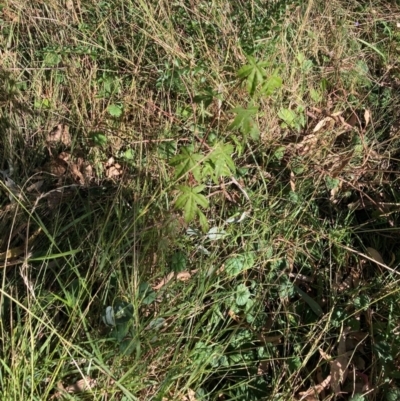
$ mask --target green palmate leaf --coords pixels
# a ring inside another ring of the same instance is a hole
[[[251,106],[246,109],[241,107],[234,108],[231,111],[237,114],[234,120],[231,124],[229,129],[240,129],[242,133],[246,135],[257,136],[256,134],[258,130],[258,128],[253,118],[252,117],[257,114],[259,108],[255,106]]]
[[[172,255],[171,262],[171,267],[173,271],[178,272],[184,271],[186,268],[187,263],[187,259],[186,255],[182,252],[181,251],[177,251]]]
[[[267,79],[263,84],[261,90],[265,95],[270,96],[275,90],[280,88],[282,85],[282,78],[277,75],[273,75]]]
[[[234,151],[233,145],[229,144],[217,143],[214,148],[213,152],[209,156],[209,161],[206,165],[203,174],[206,173],[213,177],[214,182],[218,182],[220,177],[225,177],[230,176],[235,173],[236,169],[231,155]]]
[[[279,160],[283,159],[283,158],[285,154],[286,147],[284,146],[279,146],[274,152],[274,157]]]
[[[296,119],[297,115],[294,111],[290,109],[283,108],[281,109],[280,109],[278,113],[278,117],[283,120],[284,123],[289,127],[293,127],[295,119]]]
[[[231,257],[226,261],[225,266],[225,270],[227,274],[231,276],[235,276],[248,269],[252,268],[255,262],[254,259],[254,255],[251,251],[244,254]]]
[[[242,67],[238,72],[239,78],[247,80],[247,89],[250,95],[253,96],[256,90],[258,85],[262,83],[267,72],[263,69],[268,65],[268,62],[266,61],[257,62],[254,57],[248,55],[248,62],[250,63]]]
[[[201,180],[201,174],[200,161],[204,158],[201,154],[193,152],[193,147],[182,147],[181,151],[179,154],[172,158],[170,164],[176,168],[175,173],[175,178],[178,179],[180,178],[190,171],[191,171],[196,180],[199,181]]]
[[[178,187],[181,192],[179,196],[176,201],[176,207],[183,209],[185,221],[188,222],[192,221],[199,212],[199,206],[204,208],[208,207],[208,201],[206,197],[199,193],[205,188],[204,184],[193,188],[186,186],[180,186]]]
[[[102,132],[92,132],[89,136],[90,139],[94,146],[98,146],[101,147],[106,145],[108,141],[107,136]]]
[[[238,306],[242,306],[246,305],[249,300],[251,295],[249,290],[246,285],[242,284],[241,284],[237,286],[236,291],[236,303]]]
[[[108,114],[109,113],[111,116],[116,117],[120,117],[122,114],[122,107],[118,105],[114,104],[112,104],[107,107]]]
[[[203,232],[207,232],[209,229],[209,225],[208,221],[206,217],[199,208],[197,213],[199,218],[199,220],[200,224],[203,231]]]

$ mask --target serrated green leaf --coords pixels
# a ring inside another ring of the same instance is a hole
[[[278,113],[278,117],[284,121],[289,127],[293,127],[294,122],[297,116],[295,112],[291,109],[281,108]]]
[[[248,269],[252,268],[254,264],[254,255],[252,252],[248,252],[244,254],[231,257],[225,262],[225,270],[227,274],[231,276],[235,276]]]
[[[249,63],[241,68],[238,72],[238,76],[242,79],[246,79],[246,86],[249,93],[252,97],[254,95],[259,84],[263,83],[266,72],[263,68],[269,64],[265,61],[257,62],[254,57],[248,56]]]
[[[274,157],[279,160],[281,160],[284,156],[286,148],[285,146],[281,146],[276,149],[274,153]]]
[[[106,145],[108,141],[107,136],[102,132],[94,132],[89,135],[90,140],[92,141],[93,145],[101,147]]]
[[[199,220],[200,224],[203,231],[203,232],[207,232],[209,228],[209,224],[207,219],[203,212],[199,209],[198,210],[197,214],[198,212]]]
[[[134,149],[128,149],[123,152],[122,157],[126,160],[133,160],[135,155],[134,151],[132,150]]]
[[[120,117],[122,114],[122,107],[116,104],[112,104],[107,107],[107,109],[108,113],[112,116],[115,117]]]
[[[253,123],[249,131],[249,134],[252,140],[253,139],[255,141],[259,141],[260,137],[260,132],[258,126],[254,123]]]
[[[57,65],[61,62],[62,58],[60,54],[50,52],[46,54],[44,60],[44,65],[50,67],[56,66]]]
[[[329,176],[326,176],[325,179],[326,184],[329,190],[331,190],[337,188],[340,182],[341,181],[337,178],[333,178]]]
[[[139,297],[141,298],[141,302],[146,305],[148,305],[155,301],[157,295],[156,294],[150,285],[146,282],[142,282],[139,286]]]
[[[249,108],[245,109],[241,107],[236,108],[231,111],[236,113],[234,120],[229,127],[231,129],[238,129],[246,136],[250,135],[253,139],[257,139],[259,134],[258,127],[256,123],[252,117],[258,113],[258,107],[250,106]]]
[[[172,256],[171,263],[171,267],[173,271],[178,272],[184,271],[186,268],[187,263],[187,259],[186,255],[182,252],[180,251],[176,251]]]
[[[351,397],[348,401],[365,401],[365,397],[361,394],[353,394],[355,395]],[[393,401],[397,401],[400,399],[398,398],[394,398]],[[386,399],[387,400],[388,400],[387,396]]]
[[[270,96],[275,90],[280,88],[282,85],[282,78],[277,75],[274,75],[270,77],[263,83],[261,90],[265,95]]]
[[[236,303],[238,306],[242,306],[246,305],[251,295],[249,290],[246,285],[242,284],[241,284],[237,286],[236,291],[236,300],[235,298]]]
[[[209,203],[206,197],[199,193],[205,188],[204,184],[199,186],[194,188],[186,186],[180,186],[178,187],[181,193],[177,199],[175,204],[177,208],[183,209],[185,221],[188,222],[192,221],[195,217],[196,213],[198,213],[198,207],[200,206],[207,209]]]
[[[180,178],[190,171],[191,171],[193,175],[197,181],[201,181],[201,176],[200,161],[205,158],[199,153],[194,153],[192,147],[182,147],[181,152],[177,155],[171,159],[170,164],[176,168],[175,173],[175,178],[178,179]]]

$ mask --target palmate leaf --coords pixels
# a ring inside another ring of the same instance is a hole
[[[252,117],[257,114],[258,110],[258,107],[254,106],[250,106],[250,107],[246,109],[241,107],[238,107],[231,110],[232,112],[236,113],[236,116],[233,122],[231,123],[230,128],[233,129],[237,129],[248,126],[246,125],[253,122],[253,121]]]
[[[263,83],[266,72],[264,69],[269,63],[267,61],[263,61],[257,62],[255,58],[251,56],[248,56],[248,64],[242,67],[238,72],[239,78],[247,80],[247,89],[250,95],[253,96],[255,92],[258,85]]]
[[[278,113],[278,117],[283,120],[283,121],[288,127],[292,127],[294,126],[294,122],[297,116],[295,112],[293,110],[285,108],[281,108]]]
[[[242,306],[246,305],[249,300],[251,295],[249,290],[245,284],[239,284],[236,289],[236,303],[238,306]]]
[[[275,90],[280,88],[282,85],[282,78],[277,75],[271,75],[262,85],[262,91],[265,95],[270,96]]]
[[[210,162],[205,170],[207,172],[213,177],[214,182],[218,182],[219,177],[225,177],[230,176],[235,173],[236,169],[234,162],[231,156],[234,152],[234,146],[230,144],[217,143],[209,156]]]
[[[200,185],[194,188],[186,186],[177,186],[181,193],[178,197],[175,204],[177,208],[183,209],[185,221],[188,222],[192,221],[195,217],[200,212],[199,207],[207,208],[209,203],[206,197],[200,193],[205,187],[205,185]]]
[[[201,181],[201,175],[200,162],[204,157],[198,153],[194,153],[192,147],[182,147],[181,151],[179,154],[172,158],[170,164],[176,168],[175,173],[175,180],[180,178],[190,171],[191,171],[194,177],[197,181]]]

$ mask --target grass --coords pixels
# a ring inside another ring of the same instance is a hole
[[[400,4],[396,1],[239,1],[171,1],[133,0],[49,2],[6,0],[1,7],[0,168],[2,172],[0,199],[1,332],[0,393],[3,400],[264,400],[396,400],[399,396],[400,315],[399,302],[399,162]]]

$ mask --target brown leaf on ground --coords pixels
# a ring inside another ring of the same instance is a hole
[[[269,344],[277,345],[282,344],[283,337],[281,335],[278,335],[274,336],[261,336],[262,340],[266,343],[271,343]]]
[[[85,183],[85,179],[83,175],[79,169],[77,164],[73,163],[70,163],[69,167],[70,167],[71,174],[74,180],[77,181],[80,185],[84,185]]]
[[[187,396],[188,401],[197,401],[196,395],[194,390],[190,389],[188,389]]]
[[[106,177],[109,178],[114,178],[119,177],[122,173],[122,168],[120,164],[116,163],[114,157],[110,157],[105,164],[106,172]]]
[[[291,170],[290,175],[290,185],[292,192],[295,192],[296,191],[295,176],[293,172]]]
[[[339,162],[332,166],[330,174],[331,174],[332,178],[336,178],[346,167],[352,159],[353,158],[354,150],[352,150],[348,156],[341,159]]]
[[[92,389],[97,386],[97,381],[88,377],[86,377],[69,386],[65,387],[65,391],[69,393],[78,393],[86,391]]]
[[[330,361],[332,358],[329,354],[322,350],[322,348],[319,348],[319,351],[322,358],[327,361]]]
[[[371,247],[367,247],[366,249],[367,253],[368,256],[373,259],[377,262],[382,264],[386,264],[385,263],[382,257],[379,252],[375,249]]]
[[[320,121],[319,122],[315,127],[313,130],[313,133],[316,133],[326,126],[328,125],[328,129],[332,127],[330,126],[334,124],[334,122],[333,118],[329,117],[326,117]]]
[[[105,167],[107,168],[113,166],[115,163],[115,161],[114,157],[110,157],[106,163],[105,162]]]
[[[190,271],[184,271],[177,273],[176,278],[177,280],[182,281],[188,281],[191,277],[193,274],[197,273],[198,269]],[[169,282],[175,277],[175,273],[171,272],[163,279],[156,285],[152,287],[154,291],[155,290],[159,290],[160,289]]]
[[[325,380],[318,384],[303,392],[300,392],[299,395],[300,396],[299,401],[319,401],[319,397],[318,396],[324,389],[328,387],[331,381],[331,375],[329,375]]]
[[[115,167],[117,166],[110,166],[106,171],[106,176],[109,178],[115,178],[119,176],[120,175],[120,171]]]
[[[43,167],[43,170],[48,172],[58,177],[59,177],[63,176],[66,172],[68,168],[68,163],[62,159],[58,158],[52,160]]]
[[[71,144],[71,137],[69,132],[69,128],[67,125],[63,124],[58,124],[47,136],[46,140],[50,146],[61,142],[62,144],[66,146],[70,146]]]
[[[40,188],[43,186],[44,180],[38,180],[32,184],[27,188],[27,192],[31,193],[32,192],[40,192]]]
[[[73,394],[80,393],[90,390],[96,387],[97,385],[97,381],[87,376],[78,381],[73,384],[66,387],[65,388],[61,381],[57,385],[58,391],[52,397],[52,399],[59,399],[64,397],[65,393]]]
[[[345,381],[347,377],[348,371],[349,358],[353,351],[346,352],[346,330],[343,331],[340,337],[337,353],[338,353],[338,357],[330,363],[331,383],[332,390],[337,397],[341,392],[341,386]]]
[[[357,122],[359,121],[358,117],[356,113],[352,111],[346,121],[347,124],[352,127],[356,126]]]
[[[191,273],[187,271],[182,271],[177,274],[177,279],[180,281],[188,281],[191,277]]]
[[[160,289],[170,281],[171,281],[174,276],[174,272],[172,272],[168,274],[168,276],[161,280],[157,285],[152,287],[154,291],[155,290],[159,290]]]
[[[368,125],[370,120],[371,114],[369,109],[366,109],[364,113],[365,125],[365,129]]]

